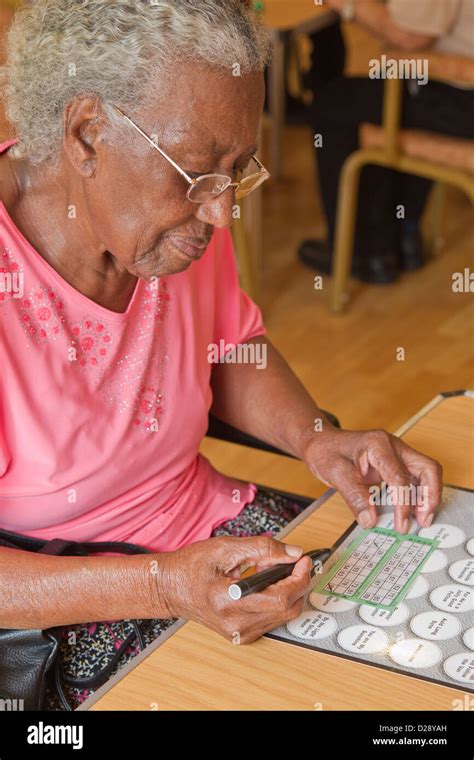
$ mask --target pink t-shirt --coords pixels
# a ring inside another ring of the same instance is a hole
[[[196,540],[208,538],[216,525],[237,515],[254,498],[256,486],[221,476],[197,450],[207,430],[211,402],[209,344],[238,344],[265,333],[260,310],[239,287],[230,231],[216,229],[204,257],[182,273],[149,281],[139,279],[126,313],[115,313],[89,299],[66,282],[21,234],[0,200],[0,527],[40,538],[132,541],[156,551],[171,551]],[[14,141],[0,144],[2,154]]]

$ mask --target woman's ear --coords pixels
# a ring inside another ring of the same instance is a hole
[[[105,125],[105,118],[101,115],[97,98],[89,96],[77,96],[67,104],[64,111],[63,126],[63,144],[64,150],[71,163],[83,176],[90,177],[94,176],[97,168],[97,147],[103,136]]]

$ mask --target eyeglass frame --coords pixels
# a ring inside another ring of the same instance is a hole
[[[161,156],[167,160],[179,173],[188,182],[189,186],[186,196],[190,202],[197,203],[203,203],[207,201],[196,201],[189,197],[193,187],[203,179],[213,177],[219,177],[228,180],[228,184],[221,192],[214,194],[212,200],[219,197],[231,187],[236,188],[235,193],[238,200],[238,189],[244,181],[254,177],[262,176],[261,181],[249,190],[244,197],[250,193],[271,177],[269,172],[255,155],[251,156],[259,169],[259,171],[244,178],[237,182],[232,182],[232,178],[226,175],[216,173],[202,174],[195,178],[190,177],[187,172],[183,169],[145,132],[128,116],[117,106],[114,104],[113,109],[122,117],[137,131],[144,137],[151,146],[159,152]]]

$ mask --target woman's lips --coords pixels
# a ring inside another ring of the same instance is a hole
[[[190,258],[196,260],[200,259],[204,253],[209,243],[203,243],[198,245],[191,243],[188,239],[180,237],[169,236],[169,238],[175,247]]]

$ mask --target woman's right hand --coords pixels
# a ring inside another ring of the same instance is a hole
[[[303,549],[265,536],[247,538],[231,537],[216,537],[196,542],[176,551],[159,555],[159,571],[156,578],[160,610],[164,606],[169,612],[169,617],[181,617],[201,623],[236,644],[252,643],[266,632],[297,617],[303,610],[304,596],[312,587],[311,575],[312,563],[309,557],[301,556]],[[276,564],[296,562],[291,575],[259,592],[248,595],[236,601],[229,598],[228,589],[232,582],[241,577],[240,566],[255,567],[257,571]]]

